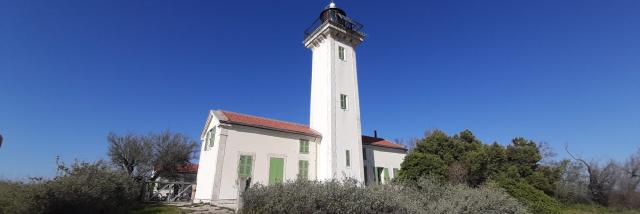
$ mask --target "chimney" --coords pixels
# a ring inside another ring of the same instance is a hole
[[[374,138],[378,138],[377,131],[378,130],[374,130]]]

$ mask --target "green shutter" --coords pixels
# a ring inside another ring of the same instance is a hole
[[[209,146],[210,136],[211,133],[209,132],[208,131],[204,141],[204,150],[207,151],[209,150]]]
[[[270,158],[269,173],[269,177],[268,184],[270,185],[278,183],[282,183],[284,175],[283,172],[284,163],[284,159],[282,158],[278,158],[272,157]]]
[[[299,160],[299,168],[298,177],[299,179],[308,180],[308,161],[304,160]]]
[[[385,183],[389,181],[390,179],[389,175],[389,171],[388,168],[384,168],[383,173],[384,171],[384,179]]]
[[[299,150],[301,154],[308,154],[309,152],[309,141],[307,140],[301,139],[300,141],[299,148],[300,146]]]
[[[240,157],[238,169],[238,176],[241,177],[249,177],[251,176],[252,160],[252,156],[245,155],[241,155]]]
[[[347,95],[341,94],[340,96],[341,108],[343,109],[347,109]]]
[[[215,145],[215,137],[216,129],[214,128],[210,130],[209,141],[209,146],[212,147]]]

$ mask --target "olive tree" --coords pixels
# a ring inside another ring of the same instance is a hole
[[[158,176],[169,177],[175,176],[177,166],[190,163],[191,160],[197,158],[197,143],[188,137],[180,133],[174,133],[169,131],[165,131],[158,134],[153,133],[146,135],[132,134],[119,135],[111,132],[107,137],[109,148],[108,156],[110,157],[112,163],[126,172],[130,176],[139,182],[150,180],[155,180]]]

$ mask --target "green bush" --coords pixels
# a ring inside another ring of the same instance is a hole
[[[139,193],[139,188],[134,181],[124,174],[111,169],[108,165],[102,162],[92,163],[79,163],[66,170],[66,174],[47,181],[33,181],[28,183],[14,182],[0,182],[0,213],[121,213],[125,213],[135,203]]]
[[[519,181],[511,179],[506,179],[498,179],[492,182],[491,182],[490,186],[496,186],[505,189],[507,193],[508,193],[519,201],[527,207],[530,212],[538,214],[553,214],[560,213],[561,207],[559,203],[554,199],[544,193],[543,191],[539,190],[523,181]]]
[[[39,213],[45,210],[46,204],[37,202],[35,199],[45,196],[43,185],[34,181],[30,183],[7,181],[0,181],[0,213]]]
[[[527,213],[526,209],[513,198],[499,189],[489,187],[473,188],[462,186],[443,185],[426,179],[421,179],[417,181],[409,181],[401,183],[363,187],[352,181],[330,181],[326,182],[308,181],[298,181],[268,186],[256,185],[248,189],[242,196],[243,201],[242,212],[247,213],[443,213]]]

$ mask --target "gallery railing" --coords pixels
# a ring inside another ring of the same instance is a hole
[[[340,11],[336,10],[329,9],[322,13],[321,17],[315,20],[304,32],[304,38],[305,40],[310,36],[322,25],[327,22],[329,22],[337,26],[342,28],[350,33],[355,33],[360,35],[364,37],[365,33],[361,31],[364,26],[356,21],[340,13]]]

